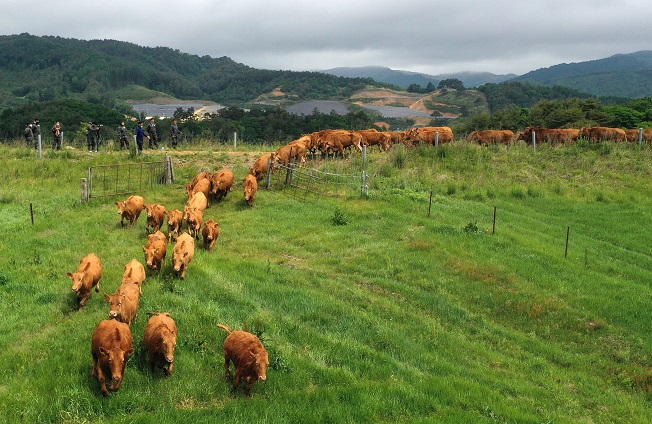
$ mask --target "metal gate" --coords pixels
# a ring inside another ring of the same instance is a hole
[[[84,183],[82,179],[82,200],[93,198],[139,193],[146,189],[151,189],[160,184],[171,184],[174,180],[174,172],[171,158],[167,155],[164,161],[105,165],[96,165],[88,168],[88,178],[86,184],[86,193],[84,193]]]

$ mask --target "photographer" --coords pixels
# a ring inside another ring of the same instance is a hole
[[[156,127],[155,119],[151,118],[146,130],[148,134],[149,144],[148,148],[158,148],[158,137]]]

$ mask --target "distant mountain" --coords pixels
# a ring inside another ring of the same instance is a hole
[[[556,85],[572,88],[600,97],[607,96],[638,98],[652,96],[652,51],[647,50],[628,54],[617,54],[607,58],[568,64],[564,63],[532,71],[512,79],[515,81],[541,84],[549,86]]]
[[[441,80],[455,78],[460,80],[466,88],[476,87],[486,83],[498,83],[515,78],[517,74],[498,75],[487,72],[463,72],[435,75],[430,75],[421,73],[399,70],[394,70],[388,67],[374,66],[367,66],[363,67],[340,67],[319,71],[321,72],[338,76],[352,78],[371,78],[376,81],[383,82],[396,85],[405,89],[412,84],[417,84],[424,88],[430,83],[437,86]]]
[[[72,98],[98,104],[113,105],[128,100],[147,100],[157,97],[169,97],[185,100],[208,100],[224,104],[241,105],[251,103],[259,96],[279,88],[288,101],[313,100],[344,100],[359,90],[371,86],[390,87],[390,84],[376,82],[369,78],[344,78],[317,72],[304,72],[259,70],[236,62],[227,57],[216,58],[192,55],[164,47],[149,48],[114,40],[81,40],[47,36],[35,36],[24,33],[18,35],[0,36],[0,108],[19,107],[32,102],[49,101]]]

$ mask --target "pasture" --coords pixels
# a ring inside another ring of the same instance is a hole
[[[4,233],[0,241],[0,420],[6,422],[118,423],[143,422],[395,423],[442,422],[503,423],[652,422],[652,341],[648,330],[652,317],[652,229],[652,150],[646,146],[579,143],[567,146],[539,146],[535,155],[526,145],[480,147],[462,142],[438,147],[426,146],[369,153],[370,196],[321,197],[318,202],[301,202],[281,191],[259,191],[254,208],[244,205],[241,182],[260,149],[240,145],[236,153],[223,146],[174,154],[176,182],[139,193],[148,202],[181,209],[186,200],[184,186],[198,171],[230,167],[237,177],[234,189],[222,202],[212,204],[203,217],[219,221],[221,233],[212,253],[198,244],[184,281],[173,274],[169,255],[160,274],[150,274],[144,283],[138,318],[132,325],[135,353],[129,361],[121,389],[104,399],[91,372],[90,338],[98,322],[108,317],[108,305],[101,296],[117,290],[125,264],[135,257],[142,262],[146,234],[144,213],[134,227],[121,228],[114,197],[80,202],[80,182],[90,165],[138,160],[162,160],[162,153],[149,151],[134,160],[119,152],[95,155],[79,151],[46,152],[40,161],[31,149],[0,146],[0,218]],[[250,397],[229,394],[230,386],[224,379],[222,342],[227,334],[215,326],[220,323],[258,335],[270,354],[266,381],[255,384]],[[169,312],[179,325],[174,375],[150,372],[142,339],[148,312]],[[74,272],[83,256],[94,251],[105,264],[100,293],[93,292],[83,310],[77,310],[68,272]],[[571,228],[567,258],[565,252],[567,228]]]

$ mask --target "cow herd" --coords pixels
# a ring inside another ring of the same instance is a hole
[[[136,223],[142,211],[147,211],[146,229],[148,233],[143,249],[145,266],[136,258],[125,265],[120,288],[113,294],[104,293],[104,299],[110,304],[108,319],[101,320],[94,331],[91,340],[91,351],[93,363],[92,376],[98,379],[101,393],[105,396],[119,389],[122,383],[127,361],[133,354],[131,325],[137,317],[143,286],[148,273],[160,273],[167,255],[168,243],[174,243],[172,258],[172,270],[182,281],[194,256],[195,240],[202,238],[204,250],[211,252],[220,234],[219,223],[212,219],[203,222],[203,212],[209,205],[209,199],[220,202],[232,190],[234,175],[230,170],[224,169],[215,173],[201,172],[185,185],[188,199],[183,212],[178,209],[167,210],[163,205],[146,204],[143,197],[135,195],[116,203],[122,228],[128,221],[130,228]],[[249,395],[252,387],[257,380],[265,380],[267,367],[269,363],[267,351],[255,335],[242,331],[233,331],[224,324],[217,325],[228,333],[224,343],[225,370],[227,381],[232,377],[229,368],[232,361],[235,368],[232,394],[242,380],[246,381],[245,393]],[[177,325],[168,312],[150,314],[144,333],[143,339],[149,358],[149,365],[152,372],[159,368],[168,376],[174,372],[174,357],[178,333]],[[81,311],[89,299],[93,290],[99,292],[103,269],[102,261],[94,252],[81,259],[76,272],[67,274],[72,280],[72,289],[76,294],[78,306]],[[248,192],[245,181],[245,200],[252,206],[255,193]],[[167,235],[161,230],[167,216]],[[185,221],[187,230],[181,230]]]
[[[323,155],[343,155],[348,151],[362,151],[365,146],[369,147],[378,146],[380,151],[387,151],[397,144],[402,144],[409,148],[419,144],[431,145],[453,143],[454,137],[452,129],[446,126],[410,128],[403,131],[380,131],[373,129],[361,130],[329,129],[306,134],[272,152],[261,155],[249,171],[259,181],[267,172],[268,164],[287,166],[291,159],[302,163],[306,161],[306,154],[319,152]],[[525,131],[515,133],[510,130],[478,130],[472,132],[465,138],[469,141],[484,146],[495,144],[509,144],[519,141],[523,141],[530,145],[532,142],[558,144],[573,143],[582,138],[591,142],[610,141],[621,142],[625,141],[634,142],[639,139],[639,129],[624,130],[619,128],[593,127],[576,129],[570,128],[550,128],[528,127]],[[643,141],[652,142],[652,129],[645,129],[642,134]]]

